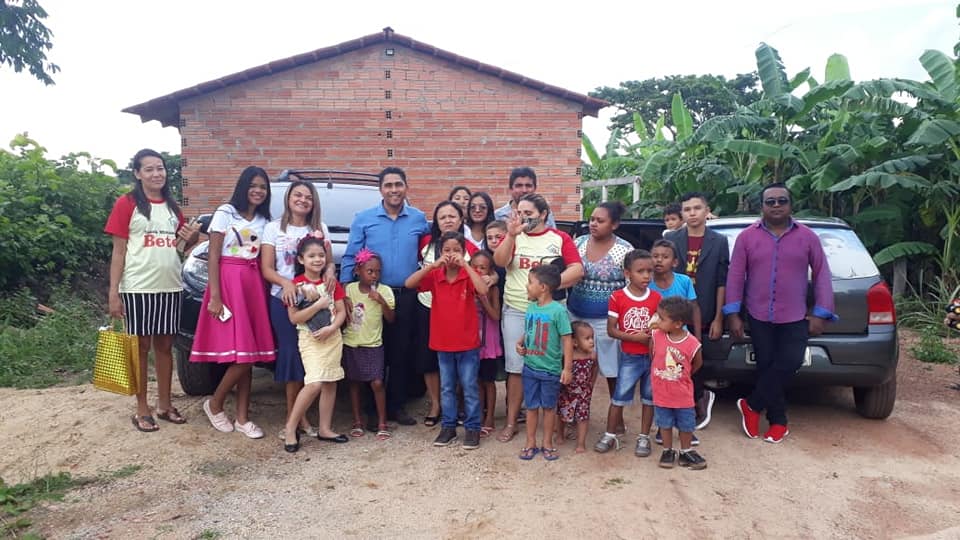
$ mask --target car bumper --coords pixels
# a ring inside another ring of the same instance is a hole
[[[899,350],[896,328],[892,326],[869,329],[869,333],[860,335],[847,335],[843,334],[819,336],[808,340],[809,362],[800,368],[793,381],[794,385],[839,386],[868,387],[882,384],[894,376],[897,368]],[[748,340],[735,342],[726,335],[718,341],[706,340],[703,346],[703,378],[724,380],[732,382],[752,382],[755,378],[755,365],[750,360],[751,347]]]

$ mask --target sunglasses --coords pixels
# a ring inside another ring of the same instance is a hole
[[[785,206],[790,204],[790,199],[787,197],[781,197],[777,198],[768,198],[763,200],[763,204],[770,207],[781,206]]]

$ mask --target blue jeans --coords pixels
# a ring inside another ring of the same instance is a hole
[[[656,406],[654,408],[654,421],[659,428],[668,429],[677,428],[679,432],[686,432],[691,433],[695,430],[696,420],[695,410],[693,407],[687,408],[671,408]]]
[[[456,393],[457,383],[461,385],[464,395],[464,404],[466,411],[465,428],[469,431],[479,431],[481,427],[481,409],[479,397],[478,377],[479,365],[479,348],[462,352],[437,352],[439,363],[439,369],[441,388],[441,404],[442,414],[441,425],[445,428],[456,428],[458,407]]]
[[[628,406],[632,404],[636,388],[639,384],[642,405],[653,405],[652,387],[650,375],[651,361],[649,355],[635,355],[627,353],[621,351],[616,386],[610,403],[616,406]]]
[[[524,366],[522,374],[524,405],[529,412],[538,409],[556,409],[560,387],[560,376]]]

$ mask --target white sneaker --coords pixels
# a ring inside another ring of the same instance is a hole
[[[233,426],[235,430],[243,434],[252,439],[264,438],[264,432],[255,424],[251,421],[247,421],[245,424],[241,424],[235,421]]]
[[[699,413],[697,419],[698,423],[695,427],[696,430],[702,430],[711,422],[712,409],[715,402],[716,394],[710,390],[704,389],[703,393],[697,407]]]
[[[214,428],[222,432],[230,432],[234,431],[234,425],[232,425],[224,411],[216,414],[212,413],[209,400],[205,400],[202,405],[202,408]]]

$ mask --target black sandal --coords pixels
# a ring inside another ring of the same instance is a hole
[[[152,416],[148,415],[141,416],[134,415],[131,418],[133,424],[137,430],[147,433],[154,432],[159,430],[156,420]],[[142,427],[145,423],[149,428]]]
[[[436,426],[440,420],[440,416],[424,416],[424,425],[430,427]]]
[[[171,423],[181,425],[186,423],[187,421],[179,412],[175,407],[171,407],[170,409],[157,413],[158,418]]]

